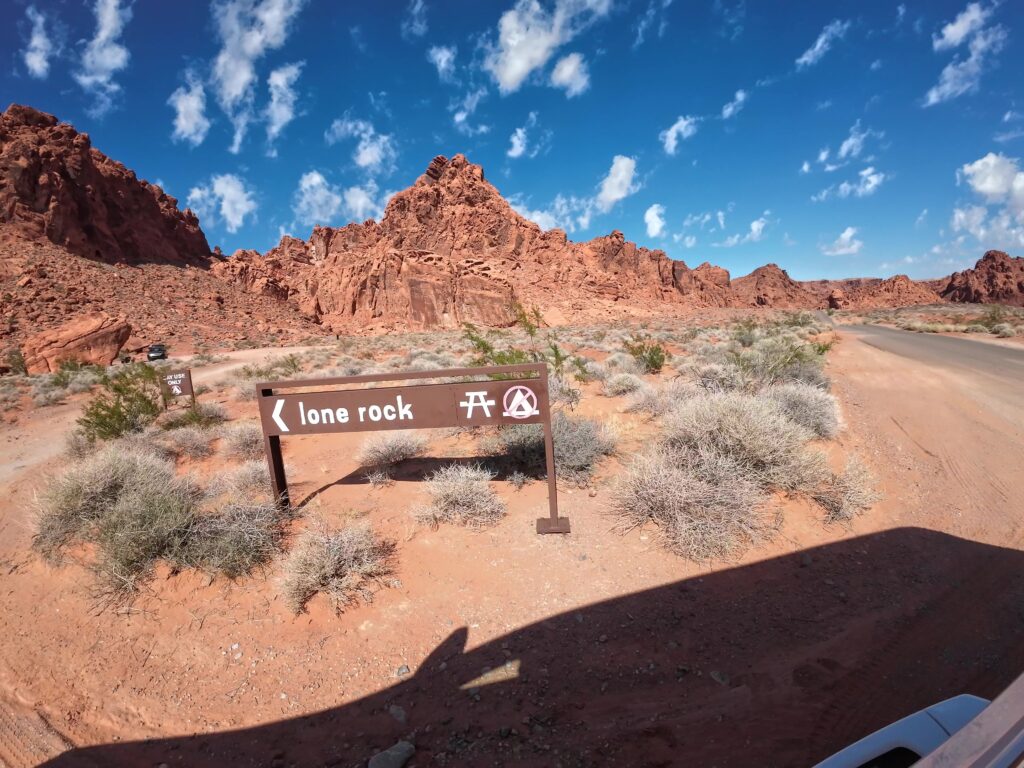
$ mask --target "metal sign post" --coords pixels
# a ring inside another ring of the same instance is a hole
[[[290,503],[281,447],[282,436],[405,429],[490,426],[539,423],[543,425],[548,483],[549,517],[537,520],[537,533],[569,533],[569,518],[558,517],[556,480],[546,363],[425,371],[260,383],[256,385],[259,410],[274,494],[287,509]],[[436,384],[422,384],[361,389],[323,390],[324,386],[346,385],[424,379],[488,376],[497,374],[533,374],[529,377]],[[286,393],[281,391],[315,388],[319,391]]]
[[[174,398],[187,396],[191,397],[193,408],[195,405],[195,395],[191,377],[191,373],[189,369],[168,371],[161,374],[161,388],[164,394],[165,408],[169,398]]]

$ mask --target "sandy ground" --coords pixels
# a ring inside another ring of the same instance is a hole
[[[958,692],[994,696],[1024,668],[1024,566],[1020,537],[1024,411],[999,378],[892,354],[844,332],[828,363],[848,423],[835,450],[860,452],[879,476],[886,499],[848,528],[823,526],[818,509],[788,500],[780,536],[737,561],[704,568],[662,552],[648,529],[616,534],[604,506],[615,459],[598,474],[593,491],[562,486],[560,504],[574,526],[570,536],[536,536],[532,524],[546,509],[544,483],[503,493],[512,511],[504,523],[482,532],[417,526],[407,510],[424,496],[421,483],[401,477],[395,487],[377,492],[361,481],[352,457],[361,436],[292,439],[285,444],[295,498],[332,523],[361,518],[399,543],[396,580],[371,603],[335,616],[320,597],[295,618],[277,598],[277,569],[233,585],[192,574],[157,579],[130,611],[96,614],[83,567],[48,568],[30,553],[26,500],[45,472],[59,468],[56,452],[26,450],[0,480],[5,505],[0,512],[0,764],[30,765],[52,756],[52,765],[356,765],[404,736],[417,742],[413,765],[807,765],[888,722]],[[625,454],[639,447],[653,430],[619,412],[622,401],[587,397],[582,412],[621,423]],[[16,431],[42,443],[65,431],[75,412],[62,406],[37,412]],[[436,440],[431,460],[468,455],[464,437]]]

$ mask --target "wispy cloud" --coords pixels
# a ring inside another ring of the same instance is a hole
[[[692,116],[679,116],[675,122],[668,128],[660,133],[659,138],[662,143],[664,151],[669,155],[676,155],[680,139],[684,140],[693,136],[697,131],[700,118]]]
[[[821,254],[828,256],[855,255],[860,252],[863,246],[863,242],[855,237],[858,231],[856,227],[848,226],[843,231],[831,244],[824,244],[820,246]]]
[[[206,115],[206,96],[203,84],[194,71],[190,70],[186,72],[186,83],[174,91],[168,100],[168,104],[175,110],[172,138],[175,141],[184,141],[194,146],[201,144],[206,136],[211,124]]]
[[[842,39],[851,27],[851,21],[834,20],[825,26],[815,41],[796,61],[797,69],[802,69],[817,64],[828,52],[836,41]]]
[[[26,9],[26,15],[30,23],[30,36],[25,48],[22,52],[22,59],[30,76],[37,79],[46,79],[49,73],[51,58],[59,53],[59,47],[54,41],[52,33],[47,27],[49,22],[46,16],[33,5],[29,5]]]
[[[116,74],[127,67],[130,59],[130,52],[119,40],[132,15],[131,5],[123,5],[119,0],[96,0],[92,10],[96,20],[96,28],[93,36],[85,46],[78,69],[74,75],[76,82],[94,99],[86,110],[93,116],[102,116],[112,108],[114,99],[122,88],[114,79]]]

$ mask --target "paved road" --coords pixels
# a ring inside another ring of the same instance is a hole
[[[838,327],[842,332],[854,334],[867,344],[881,350],[930,365],[984,376],[999,380],[1016,388],[1024,387],[1024,347],[1017,349],[1007,346],[936,334],[917,333],[875,325],[847,325]]]

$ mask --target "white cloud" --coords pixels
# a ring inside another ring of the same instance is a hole
[[[844,181],[838,185],[830,186],[810,198],[816,202],[821,202],[834,195],[840,198],[856,197],[860,198],[872,195],[889,177],[884,173],[877,170],[873,167],[867,167],[859,172],[857,178],[853,181]]]
[[[811,167],[809,162],[805,160],[802,164],[800,168],[800,174],[809,174],[811,171]]]
[[[26,9],[26,13],[31,25],[30,38],[22,54],[23,61],[30,76],[37,79],[44,79],[48,76],[50,64],[50,58],[57,53],[57,48],[46,28],[47,21],[46,16],[33,5],[29,5]]]
[[[697,237],[693,235],[679,234],[677,235],[673,235],[673,240],[677,243],[682,244],[685,248],[690,249],[696,246],[698,242]]]
[[[734,247],[742,244],[762,241],[765,230],[769,222],[770,211],[765,211],[763,215],[750,223],[748,231],[744,234],[735,234],[728,237],[723,241],[713,244],[717,247]],[[724,227],[724,215],[719,220]]]
[[[664,217],[665,209],[663,205],[654,203],[645,211],[644,220],[648,237],[654,238],[661,237],[664,233],[666,221]]]
[[[473,125],[469,120],[475,112],[479,104],[487,95],[487,89],[482,87],[475,90],[470,91],[460,100],[453,101],[449,108],[453,115],[453,122],[457,130],[464,135],[470,136],[489,133],[490,126],[483,124]]]
[[[636,167],[636,162],[634,158],[616,155],[608,173],[601,183],[595,202],[597,208],[602,212],[607,212],[618,202],[639,189],[639,185],[634,182]]]
[[[685,140],[693,136],[697,131],[699,121],[700,117],[684,116],[680,116],[670,127],[659,134],[659,138],[663,145],[664,151],[668,154],[674,156],[677,152],[679,139]]]
[[[843,38],[851,26],[851,21],[834,20],[825,26],[812,46],[803,53],[796,61],[797,68],[802,69],[815,64],[821,60],[830,49],[835,41]]]
[[[593,200],[589,198],[581,198],[558,194],[549,209],[533,210],[519,198],[514,196],[509,201],[511,206],[518,214],[535,223],[544,230],[558,228],[568,233],[573,233],[577,228],[584,229],[589,227],[594,205]]]
[[[187,205],[200,217],[212,222],[222,219],[228,232],[235,233],[250,216],[254,216],[257,206],[243,179],[233,174],[213,175],[208,184],[191,188],[187,198]]]
[[[987,8],[976,2],[971,2],[959,13],[955,19],[944,26],[940,35],[933,37],[933,49],[937,51],[948,50],[959,46],[969,37],[984,27],[992,13],[992,7]]]
[[[828,159],[830,155],[830,149],[827,147],[820,150],[817,157],[818,164],[824,164]]]
[[[296,222],[306,225],[327,225],[335,218],[342,208],[342,195],[338,189],[329,183],[322,174],[314,170],[304,174],[301,178],[293,199],[293,211]]]
[[[434,65],[437,71],[439,79],[443,82],[454,82],[455,62],[457,51],[457,47],[434,46],[428,49],[427,54],[428,61]]]
[[[924,225],[927,221],[928,214],[929,212],[927,208],[924,208],[921,212],[915,221],[915,228],[918,228]]]
[[[985,224],[988,212],[984,206],[968,206],[964,208],[955,208],[951,221],[951,226],[954,232],[960,232],[965,231],[971,234],[978,240],[983,240],[986,235]]]
[[[863,246],[863,242],[855,237],[857,233],[858,229],[854,227],[846,227],[836,240],[832,243],[828,245],[822,245],[820,248],[822,254],[829,256],[854,255],[860,252]]]
[[[875,59],[870,65],[870,71],[878,71],[882,68],[883,64],[881,59]]]
[[[213,11],[221,47],[214,61],[211,82],[221,107],[229,117],[234,127],[233,141],[229,148],[232,153],[238,153],[253,116],[254,89],[257,80],[255,63],[269,51],[280,48],[287,38],[293,21],[304,4],[304,0],[214,0]]]
[[[838,158],[842,160],[855,158],[860,155],[864,147],[866,139],[870,137],[882,138],[884,134],[869,129],[861,130],[861,124],[859,119],[851,128],[848,136],[842,143],[838,151]]]
[[[266,109],[266,130],[268,144],[272,145],[288,123],[294,119],[297,96],[294,87],[304,65],[303,61],[281,67],[272,71],[268,79],[268,85],[270,93],[270,101]],[[276,154],[275,150],[271,150],[271,154]]]
[[[540,138],[531,143],[530,134],[537,125],[538,117],[538,112],[530,112],[525,124],[514,131],[510,138],[510,146],[506,153],[507,157],[512,158],[528,157],[533,158],[544,148],[550,136],[549,132],[543,133]]]
[[[723,106],[721,113],[722,119],[730,119],[741,111],[745,102],[748,98],[749,94],[745,91],[741,89],[736,91],[734,98],[732,101]]]
[[[94,116],[102,116],[112,107],[114,97],[121,91],[120,85],[114,81],[114,76],[127,67],[130,57],[129,50],[118,41],[132,15],[131,5],[123,6],[119,0],[96,0],[93,9],[96,20],[96,31],[84,49],[78,71],[74,75],[76,82],[95,99],[87,111]]]
[[[186,72],[186,83],[174,91],[168,100],[168,104],[175,109],[174,127],[172,141],[185,141],[194,146],[201,144],[206,136],[211,124],[205,113],[206,105],[206,97],[203,84],[192,70]]]
[[[637,22],[635,29],[635,36],[632,48],[636,49],[644,43],[648,31],[656,26],[656,33],[659,38],[663,36],[667,28],[668,23],[664,13],[671,5],[674,0],[651,0],[647,9]]]
[[[547,65],[557,49],[570,41],[593,22],[607,14],[612,7],[612,0],[555,0],[554,9],[549,12],[536,0],[517,0],[513,7],[505,12],[499,20],[497,41],[486,44],[487,52],[482,66],[489,72],[503,95],[517,91],[533,72]]]
[[[989,153],[984,157],[961,168],[961,172],[970,186],[987,204],[1003,206],[995,215],[995,220],[1008,222],[1002,229],[1009,233],[1007,237],[1020,243],[1024,237],[1024,172],[1021,168],[1017,159]],[[1014,230],[1009,222],[1016,222],[1019,226]]]
[[[565,88],[567,97],[576,96],[586,91],[589,86],[589,71],[585,60],[580,53],[571,53],[559,60],[551,74],[550,82],[553,87]]]
[[[975,31],[970,38],[967,58],[956,58],[944,67],[940,75],[938,83],[927,92],[922,105],[927,108],[978,90],[981,78],[991,59],[1003,49],[1008,39],[1008,34],[1003,27],[999,25]]]
[[[422,37],[428,32],[428,25],[426,16],[427,6],[424,0],[411,0],[408,7],[406,14],[401,24],[401,32],[403,36],[407,38],[416,37]]]
[[[398,152],[391,134],[380,134],[369,121],[358,119],[351,119],[347,112],[342,118],[335,119],[325,133],[325,140],[330,145],[352,138],[358,139],[352,158],[354,163],[360,168],[372,174],[392,172]]]

